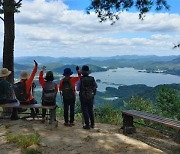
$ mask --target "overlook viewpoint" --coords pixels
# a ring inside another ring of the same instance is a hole
[[[27,120],[9,121],[5,120],[1,120],[0,131],[0,148],[1,153],[7,154],[19,154],[26,153],[22,147],[17,143],[9,143],[7,140],[7,132],[16,135],[28,135],[38,133],[40,140],[39,144],[30,145],[26,150],[29,149],[33,154],[32,149],[36,149],[36,153],[51,154],[84,154],[88,153],[95,154],[123,154],[127,153],[138,154],[158,154],[169,153],[178,154],[180,150],[180,146],[167,136],[163,135],[156,130],[145,127],[138,128],[136,134],[131,135],[127,136],[123,135],[122,130],[119,128],[122,126],[118,126],[107,124],[97,123],[95,128],[90,130],[82,130],[82,124],[77,120],[74,127],[65,127],[62,120],[58,118],[59,124],[57,128],[56,128],[47,124],[48,123],[42,124],[38,119],[34,120],[29,119]]]

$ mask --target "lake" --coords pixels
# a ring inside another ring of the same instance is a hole
[[[120,68],[116,69],[111,69],[105,72],[98,72],[92,73],[90,74],[96,78],[94,79],[99,79],[102,81],[97,83],[98,85],[98,91],[105,91],[105,89],[107,86],[112,87],[116,87],[116,88],[121,85],[125,85],[140,84],[145,84],[145,85],[153,87],[158,85],[161,84],[167,84],[176,83],[180,83],[180,76],[173,75],[160,73],[154,73],[138,72],[141,70],[137,70],[133,68]]]

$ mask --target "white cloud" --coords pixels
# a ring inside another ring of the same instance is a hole
[[[22,5],[21,12],[15,15],[16,27],[15,56],[38,55],[58,56],[107,56],[129,54],[143,54],[147,55],[150,54],[163,55],[178,54],[179,50],[171,50],[173,43],[176,43],[180,37],[180,14],[173,14],[163,13],[155,14],[151,13],[147,14],[144,21],[138,20],[138,14],[125,12],[121,14],[120,19],[115,25],[111,26],[109,22],[103,23],[99,23],[95,14],[87,15],[83,11],[71,10],[61,1],[52,1],[38,0],[30,1],[24,0]],[[2,49],[3,41],[3,28],[0,28],[0,46]],[[2,22],[0,22],[0,27],[4,27]]]

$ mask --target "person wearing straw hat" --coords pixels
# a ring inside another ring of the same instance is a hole
[[[28,99],[27,97],[26,101],[21,102],[20,100],[20,104],[26,105],[33,104],[37,104],[37,101],[35,100],[33,95],[32,92],[33,81],[36,73],[37,72],[38,64],[34,59],[34,64],[35,64],[34,68],[30,76],[29,75],[27,71],[22,71],[21,74],[20,78],[20,82],[25,82],[26,92],[28,95]],[[36,109],[36,113],[35,111],[32,107],[31,109],[31,116],[34,118],[37,113],[39,113],[39,109]]]
[[[0,69],[0,104],[13,103],[18,101],[16,99],[12,99],[13,94],[13,90],[11,84],[5,79],[11,74],[11,70],[10,72],[7,68],[4,68]],[[13,120],[17,120],[19,117],[17,115],[17,109],[15,108],[14,107],[11,115],[11,119]]]
[[[11,70],[10,72],[7,68],[2,68],[0,71],[0,101],[1,105],[3,103],[8,103],[9,101],[8,99],[10,94],[12,93],[12,88],[10,87],[10,83],[5,79],[11,74]]]

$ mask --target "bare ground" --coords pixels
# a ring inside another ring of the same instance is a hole
[[[136,134],[131,135],[127,136],[123,135],[120,126],[116,126],[108,124],[97,123],[95,129],[87,130],[83,130],[80,122],[77,121],[75,126],[71,127],[65,127],[61,119],[58,120],[59,124],[57,128],[51,125],[51,127],[48,123],[42,124],[40,120],[21,120],[13,121],[0,119],[0,154],[21,154],[22,150],[18,146],[17,144],[11,144],[7,143],[5,133],[11,132],[14,134],[31,134],[36,132],[40,135],[41,141],[38,147],[42,152],[44,154],[158,154],[165,153],[180,154],[180,145],[176,143],[171,139],[167,136],[161,134],[154,130],[147,128],[138,129]]]

